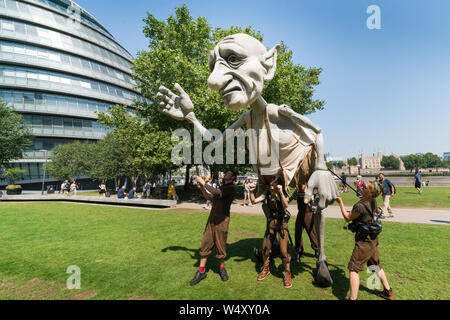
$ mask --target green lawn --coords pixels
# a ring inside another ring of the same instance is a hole
[[[419,195],[417,191],[414,187],[396,187],[398,193],[393,197],[392,197],[390,202],[392,207],[409,207],[432,208],[450,208],[450,187],[423,187],[423,193]],[[355,193],[351,190],[347,193],[340,194],[345,203],[353,203],[356,199]],[[378,200],[380,207],[382,204],[382,197],[380,196]]]
[[[284,289],[282,285],[282,261],[278,258],[271,267],[272,275],[262,282],[255,281],[260,267],[252,259],[252,247],[261,245],[265,224],[264,217],[254,216],[232,215],[227,249],[229,257],[226,263],[231,279],[226,283],[221,282],[218,272],[218,265],[213,254],[208,264],[208,277],[197,286],[190,288],[189,283],[198,266],[198,250],[208,213],[157,211],[60,203],[0,203],[0,299],[55,299],[70,298],[117,299],[140,298],[165,299],[345,299],[348,295],[348,276],[347,265],[353,246],[353,233],[343,230],[344,220],[327,219],[326,248],[331,274],[335,282],[332,288],[321,288],[314,285],[312,275],[315,262],[306,238],[307,257],[300,263],[292,262],[292,268],[294,277],[292,289]],[[398,299],[450,299],[450,226],[440,226],[404,224],[384,222],[384,229],[380,242],[380,254],[386,273]],[[67,266],[76,265],[81,268],[81,291],[70,291],[65,289]],[[363,271],[360,299],[379,299],[367,290],[366,281],[370,275]]]

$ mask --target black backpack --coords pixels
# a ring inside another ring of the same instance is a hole
[[[353,222],[347,227],[353,232],[359,232],[364,238],[368,235],[372,238],[370,239],[375,239],[382,231],[382,224],[379,220],[379,216],[374,216],[373,212],[369,209],[365,203],[362,203],[363,205],[372,217],[372,222],[370,223]]]

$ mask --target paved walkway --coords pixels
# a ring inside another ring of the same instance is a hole
[[[37,194],[33,195],[27,194],[29,195],[4,196],[0,198],[0,202],[55,202],[53,201],[62,202],[68,202],[107,205],[119,206],[136,207],[163,208],[172,208],[176,206],[176,201],[172,200],[150,199],[132,199],[124,198],[126,199],[109,198],[94,196],[76,196],[52,195],[43,195]]]
[[[385,219],[381,221],[388,221],[406,223],[432,224],[439,225],[445,225],[450,226],[450,209],[431,209],[409,208],[393,208],[393,213],[394,217]],[[256,205],[252,207],[246,206],[245,207],[238,203],[232,205],[231,212],[236,214],[257,215],[264,215],[260,204]],[[206,211],[201,204],[186,202],[184,202],[176,205],[176,209],[186,209],[200,211]],[[330,206],[324,211],[327,218],[336,218],[343,219],[343,218],[338,206]],[[289,211],[293,216],[297,216],[297,205],[289,205]],[[346,207],[349,212],[352,207]]]

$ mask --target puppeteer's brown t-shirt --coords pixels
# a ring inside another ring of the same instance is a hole
[[[213,200],[212,201],[212,205],[211,214],[215,214],[229,216],[230,214],[230,208],[235,196],[235,186],[232,182],[231,184],[226,184],[221,186],[220,188],[221,192],[221,196],[214,196]]]

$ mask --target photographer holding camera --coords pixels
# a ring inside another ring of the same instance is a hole
[[[394,300],[393,292],[389,285],[380,261],[378,247],[379,241],[378,236],[382,229],[381,223],[378,222],[378,216],[375,220],[375,214],[380,211],[376,203],[376,197],[380,195],[382,191],[378,182],[369,182],[361,188],[360,201],[354,205],[350,212],[346,211],[341,197],[337,198],[342,214],[347,222],[353,221],[348,227],[352,232],[355,232],[355,246],[351,257],[348,266],[350,273],[350,295],[349,300],[357,300],[360,282],[358,273],[364,270],[364,263],[368,266],[377,266],[377,275],[380,279],[384,287],[384,291],[374,291],[377,295],[389,300]]]

